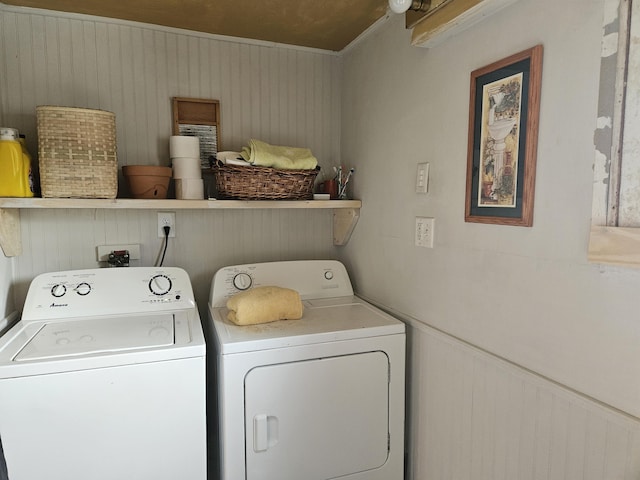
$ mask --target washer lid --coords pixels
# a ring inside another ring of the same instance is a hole
[[[173,314],[162,315],[74,320],[62,322],[46,323],[26,344],[15,357],[15,361],[51,360],[107,352],[117,352],[139,350],[173,345],[175,336]]]

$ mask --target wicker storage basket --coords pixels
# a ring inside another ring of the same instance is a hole
[[[39,165],[42,197],[61,198],[115,198],[117,194],[117,171],[115,115],[111,112],[91,109],[50,106],[37,106],[36,110],[37,118]]]
[[[305,200],[313,198],[313,188],[315,179],[321,167],[311,170],[287,170],[265,167],[228,165],[217,162],[213,168],[218,199],[261,200]]]

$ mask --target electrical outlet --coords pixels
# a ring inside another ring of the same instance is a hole
[[[168,226],[170,227],[169,237],[172,238],[176,236],[175,216],[175,212],[158,212],[158,237],[163,238],[165,237],[165,235],[163,227]]]
[[[416,193],[422,193],[426,194],[428,191],[429,166],[429,163],[418,163],[417,167],[416,180]]]
[[[420,247],[433,248],[434,228],[434,223],[435,219],[428,217],[416,217],[415,222],[415,245]]]

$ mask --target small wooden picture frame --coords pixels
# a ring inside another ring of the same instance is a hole
[[[174,135],[197,136],[200,140],[200,152],[201,166],[204,170],[210,168],[210,157],[215,155],[221,150],[220,137],[220,106],[218,100],[177,97],[172,97],[172,111],[173,115],[172,134]]]
[[[533,222],[533,211],[543,49],[542,44],[518,53],[474,71],[471,74],[465,221],[470,222],[522,226],[531,226]]]

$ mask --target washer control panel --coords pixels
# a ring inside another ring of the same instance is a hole
[[[195,303],[190,280],[186,272],[180,268],[170,267],[132,267],[128,268],[106,268],[45,273],[38,276],[33,280],[28,292],[22,316],[22,321],[104,315],[167,311],[194,307]]]
[[[312,299],[327,298],[353,295],[353,289],[344,265],[336,260],[312,260],[308,261],[292,261],[249,264],[224,267],[216,272],[211,287],[209,304],[214,307],[224,307],[228,298],[238,293],[259,286],[276,286],[293,289],[299,292],[302,299]]]

